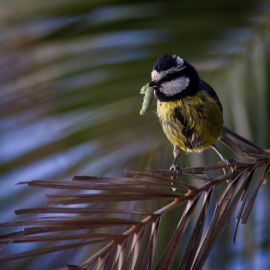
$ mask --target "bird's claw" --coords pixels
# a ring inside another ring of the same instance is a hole
[[[236,169],[236,161],[233,159],[227,159],[225,160],[225,164],[226,164],[229,169],[230,167],[231,172],[233,173]]]
[[[228,172],[229,173],[233,174],[236,169],[236,161],[233,159],[225,159],[224,162],[226,165],[227,166],[223,168],[223,172],[225,176]],[[231,181],[229,180],[225,181],[228,183]]]
[[[172,164],[170,167],[170,171],[176,172],[177,175],[181,174],[181,168],[175,164]]]
[[[172,179],[171,186],[172,184],[172,189],[175,193],[176,189],[176,186],[175,188],[174,183],[176,180],[178,175],[181,174],[181,168],[175,164],[172,164],[170,167],[170,171],[177,173],[174,175],[176,176],[171,176],[171,181]]]

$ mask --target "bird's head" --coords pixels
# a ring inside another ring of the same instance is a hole
[[[199,78],[196,71],[190,64],[180,57],[176,55],[165,54],[157,60],[153,67],[151,74],[151,82],[148,84],[155,89],[155,94],[159,100],[163,101],[167,101],[176,100],[188,95],[192,95],[198,91]]]

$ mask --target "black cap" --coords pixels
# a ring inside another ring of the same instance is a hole
[[[173,67],[177,66],[177,62],[176,57],[175,55],[166,54],[162,56],[156,61],[156,62],[153,67],[154,69],[158,71],[158,72],[167,70]]]

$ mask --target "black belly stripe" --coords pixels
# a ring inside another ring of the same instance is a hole
[[[194,129],[190,127],[189,127],[187,119],[184,117],[179,108],[175,108],[174,110],[173,117],[182,123],[183,127],[182,132],[185,137],[187,141],[188,146],[192,149],[193,147],[191,138],[194,133]]]
[[[199,116],[201,116],[202,117],[204,113],[204,106],[203,105],[200,105],[196,106],[196,111],[198,112]]]

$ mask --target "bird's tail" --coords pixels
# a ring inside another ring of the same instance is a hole
[[[247,158],[255,158],[262,157],[262,155],[268,155],[268,153],[248,140],[237,134],[229,129],[225,127],[223,129],[223,137],[219,140],[232,150],[235,154],[246,157]]]

